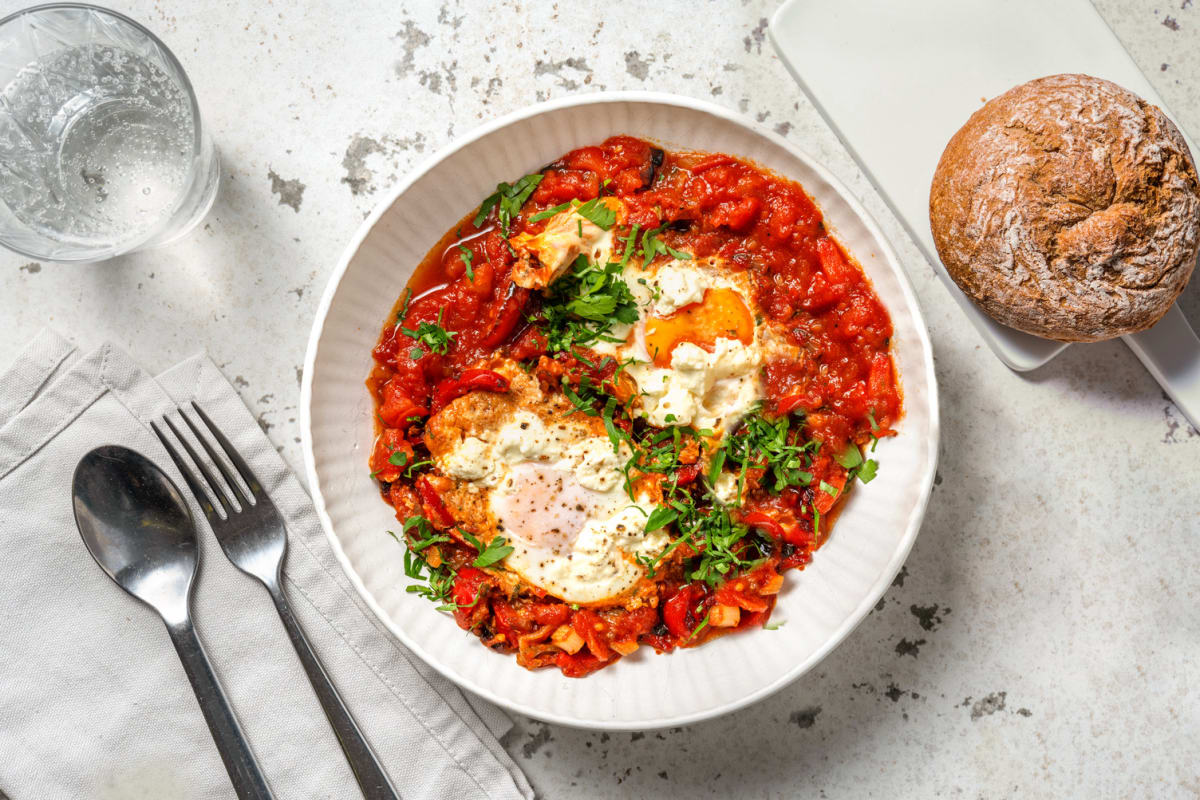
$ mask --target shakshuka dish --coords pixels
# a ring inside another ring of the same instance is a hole
[[[493,650],[512,653],[526,669],[556,665],[566,676],[585,676],[645,646],[662,653],[703,644],[726,633],[766,627],[787,573],[809,564],[856,482],[869,483],[878,466],[870,454],[879,438],[894,435],[902,398],[890,348],[891,320],[859,267],[827,231],[820,211],[801,186],[732,155],[665,150],[641,139],[619,136],[568,153],[539,171],[499,185],[470,216],[454,224],[419,266],[380,336],[368,385],[377,406],[378,436],[369,464],[384,499],[396,509],[410,591],[426,596]]]

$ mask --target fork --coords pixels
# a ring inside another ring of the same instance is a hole
[[[169,417],[163,416],[162,420],[185,450],[195,468],[191,467],[159,427],[152,422],[151,426],[182,474],[227,557],[242,571],[263,583],[272,598],[287,632],[364,795],[367,800],[399,800],[399,796],[305,635],[281,587],[281,572],[287,549],[286,528],[277,509],[246,462],[196,402],[192,400],[191,407],[217,443],[233,470],[229,468],[182,407],[178,413],[224,479],[228,492]],[[244,484],[245,490],[235,477],[234,471]]]

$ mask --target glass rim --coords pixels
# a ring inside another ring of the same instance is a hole
[[[0,18],[0,30],[25,16],[40,12],[62,10],[86,10],[110,17],[130,26],[148,38],[163,54],[170,66],[174,69],[189,100],[194,128],[191,157],[193,164],[187,181],[175,198],[176,205],[191,192],[199,175],[195,162],[203,155],[203,124],[196,92],[182,64],[165,42],[145,26],[120,12],[94,4],[77,2],[48,2],[17,10]],[[162,234],[174,218],[174,210],[146,233],[146,235],[120,251],[101,256],[100,261],[136,251]],[[30,252],[11,243],[10,238],[0,232],[0,245],[25,257],[64,263],[97,261],[94,256],[83,256],[71,258],[48,258],[43,254]]]

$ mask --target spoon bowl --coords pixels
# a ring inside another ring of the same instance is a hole
[[[159,612],[167,622],[183,620],[188,614],[188,603],[198,564],[196,528],[185,501],[170,479],[151,460],[128,448],[111,445],[93,449],[80,460],[73,477],[73,498],[75,519],[85,544],[98,565],[123,589]]]

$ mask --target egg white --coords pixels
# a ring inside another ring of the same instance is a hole
[[[609,336],[623,342],[598,342],[592,349],[623,362],[633,359],[624,369],[634,379],[641,394],[641,414],[652,426],[690,425],[699,429],[731,430],[764,395],[760,368],[769,350],[769,334],[758,310],[749,274],[732,269],[720,258],[672,259],[647,269],[635,260],[628,263],[621,276],[636,300],[640,317],[633,323],[615,326]],[[727,288],[737,293],[755,318],[755,336],[748,345],[736,339],[717,338],[711,352],[691,343],[681,343],[673,351],[669,367],[655,366],[645,344],[645,321],[651,317],[664,318],[693,303],[702,301],[708,289]]]
[[[594,604],[612,600],[630,592],[645,573],[636,557],[658,555],[670,541],[664,531],[645,532],[645,523],[652,506],[645,499],[635,504],[627,493],[622,469],[632,453],[624,442],[616,451],[608,436],[595,436],[568,418],[550,422],[527,410],[518,410],[498,429],[466,437],[454,448],[436,459],[438,469],[476,491],[485,492],[496,531],[514,548],[503,564],[530,583],[567,602]]]

